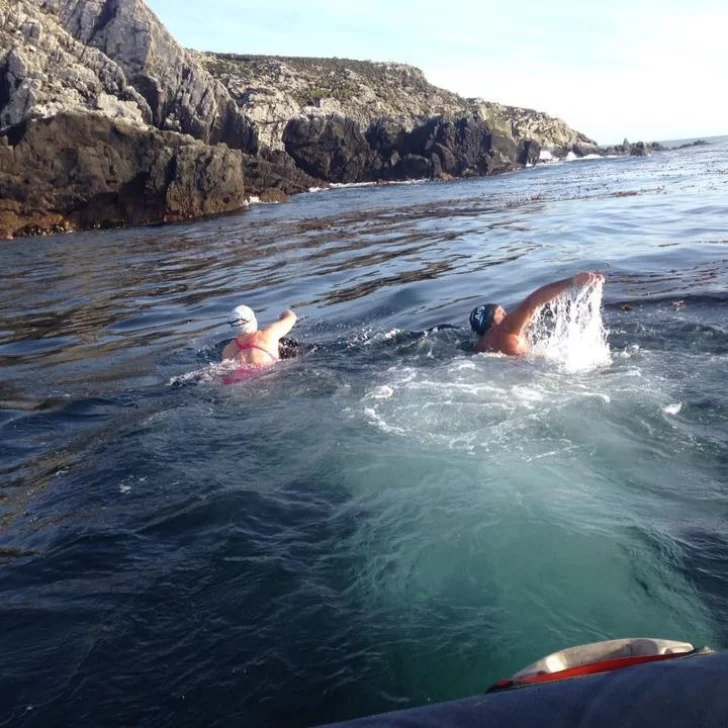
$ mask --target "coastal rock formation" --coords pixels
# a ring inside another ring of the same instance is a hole
[[[15,126],[30,117],[51,117],[60,112],[97,112],[144,127],[151,121],[151,111],[145,99],[128,83],[123,69],[100,51],[74,40],[58,23],[56,18],[40,11],[39,4],[26,0],[0,0],[0,130]]]
[[[343,116],[354,121],[360,129],[365,129],[376,119],[387,118],[409,130],[429,117],[440,115],[456,115],[468,110],[468,103],[456,94],[429,84],[421,70],[404,64],[382,63],[344,59],[293,58],[224,54],[200,53],[196,56],[212,75],[221,81],[246,114],[255,124],[261,142],[274,149],[283,149],[283,135],[288,122],[298,116]]]
[[[231,147],[253,153],[257,152],[257,142],[250,123],[221,84],[214,79],[192,56],[177,43],[142,0],[40,0],[41,9],[56,15],[58,23],[75,39],[86,47],[99,50],[105,57],[110,58],[122,69],[128,82],[145,100],[151,116],[151,124],[160,129],[185,133],[210,144],[222,142]]]
[[[354,120],[339,116],[319,117],[314,116],[291,120],[284,131],[285,150],[295,161],[299,167],[312,176],[331,181],[347,183],[362,181],[368,178],[374,154]]]
[[[25,232],[176,220],[237,209],[243,205],[244,193],[273,201],[327,183],[491,175],[538,162],[542,154],[557,157],[598,153],[645,155],[657,147],[625,144],[605,150],[561,121],[536,111],[465,98],[430,84],[419,69],[401,64],[335,59],[280,58],[201,53],[182,49],[142,0],[0,0],[0,233],[7,235]]]
[[[655,151],[665,151],[665,147],[658,142],[646,143],[642,141],[634,143],[630,143],[626,137],[621,145],[607,146],[598,148],[597,153],[606,156],[632,156],[639,157],[646,156]]]
[[[312,116],[291,120],[286,127],[283,138],[286,151],[303,170],[314,176],[340,183],[416,178],[488,175],[515,169],[519,157],[525,160],[538,152],[538,146],[532,142],[520,149],[511,137],[492,133],[487,125],[473,116],[454,119],[435,117],[409,131],[390,119],[381,119],[372,123],[364,135],[352,119],[336,115],[326,117]]]
[[[485,124],[493,133],[514,139],[515,144],[533,142],[541,148],[554,151],[554,156],[565,156],[578,144],[589,153],[596,150],[596,142],[570,128],[565,122],[536,111],[488,102],[478,98],[467,99],[429,83],[421,70],[404,64],[368,62],[344,59],[294,58],[224,54],[200,53],[195,55],[212,75],[221,81],[255,126],[260,142],[274,149],[285,149],[284,137],[290,121],[297,118],[342,117],[352,120],[364,135],[374,122],[385,119],[404,132],[409,132],[434,117],[457,119],[471,115]]]
[[[595,141],[568,126],[564,121],[535,110],[503,105],[478,99],[470,99],[471,106],[475,114],[495,131],[511,136],[522,142],[534,142],[542,149],[560,158],[572,152],[579,156],[596,153],[598,148]]]
[[[242,154],[223,145],[211,146],[183,135],[138,127],[124,122],[113,121],[99,114],[62,114],[43,119],[31,119],[13,127],[0,137],[0,237],[105,226],[175,221],[240,209],[243,203]]]
[[[140,0],[0,0],[0,233],[4,236],[32,231],[171,221],[237,209],[243,207],[243,155],[228,146],[257,152],[254,129],[223,88],[178,45]],[[210,145],[223,139],[228,145]]]
[[[323,181],[307,174],[297,166],[294,159],[284,151],[270,149],[263,147],[257,155],[250,155],[244,154],[244,167],[246,196],[255,196],[263,198],[272,195],[276,195],[275,190],[287,195],[305,192],[314,187],[325,185]]]

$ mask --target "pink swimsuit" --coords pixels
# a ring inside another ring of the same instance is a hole
[[[246,364],[239,367],[230,375],[223,377],[223,384],[232,384],[244,381],[259,373],[263,367],[255,364]],[[268,354],[274,362],[278,361],[278,357],[266,349],[254,344],[249,344],[241,345],[236,338],[234,341],[238,351],[257,350]]]

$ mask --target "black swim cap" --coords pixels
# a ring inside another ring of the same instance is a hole
[[[498,304],[490,304],[480,305],[471,311],[469,322],[472,330],[480,336],[485,334],[492,324],[496,309],[498,308]]]

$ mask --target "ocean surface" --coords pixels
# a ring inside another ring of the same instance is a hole
[[[534,168],[499,177],[451,182],[324,190],[231,216],[193,224],[1,242],[0,252],[0,726],[304,726],[472,695],[551,651],[591,641],[628,636],[654,636],[728,648],[728,139],[705,146],[635,158],[589,160]],[[603,271],[606,285],[567,299],[541,319],[534,333],[539,356],[517,360],[473,353],[467,315],[476,304],[493,300],[510,308],[535,287],[586,269]],[[301,355],[239,385],[224,386],[218,353],[229,338],[228,311],[241,302],[254,307],[265,324],[291,305],[303,318],[291,334],[301,343]]]

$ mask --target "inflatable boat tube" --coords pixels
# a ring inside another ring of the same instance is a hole
[[[475,697],[332,724],[328,728],[683,728],[725,728],[728,718],[728,653],[714,653],[709,648],[694,649],[687,643],[647,639],[631,639],[581,646],[550,655],[536,662],[495,686],[495,690]],[[566,676],[563,672],[602,664],[596,672]],[[606,662],[617,664],[604,670]]]

